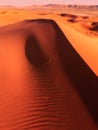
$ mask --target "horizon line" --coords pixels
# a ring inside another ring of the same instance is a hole
[[[24,5],[20,5],[8,4],[0,4],[0,6],[11,6],[15,7],[13,6],[17,7],[21,7],[32,6],[36,5],[34,6],[39,5],[39,6],[42,5],[76,5],[89,6],[94,6],[98,5],[98,4],[74,4],[68,3],[70,4],[65,4],[61,3],[63,4],[57,3],[53,4],[55,3],[46,3],[44,4],[34,4],[30,5],[32,4]]]

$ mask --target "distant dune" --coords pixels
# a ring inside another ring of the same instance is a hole
[[[14,9],[17,8],[45,8],[43,7],[50,8],[60,8],[58,9],[62,8],[66,8],[69,9],[67,8],[72,9],[70,8],[77,9],[86,9],[91,10],[98,9],[98,5],[79,5],[75,4],[77,5],[73,4],[75,5],[71,4],[53,4],[49,3],[51,4],[46,4],[42,5],[38,4],[40,5],[36,4],[38,5],[34,4],[33,6],[33,4],[29,6],[23,6],[17,7],[19,6],[15,6],[7,5],[9,6],[5,5],[7,6],[3,5],[0,5],[0,8],[10,8],[8,9],[12,8]]]
[[[39,7],[37,6],[43,7],[47,7],[60,8],[70,8],[83,9],[98,9],[98,5],[75,5],[71,4],[73,5],[69,4],[70,5],[66,4],[48,4],[44,5],[32,5],[27,7],[36,7],[34,6]]]

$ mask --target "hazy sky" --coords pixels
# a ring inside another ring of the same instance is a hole
[[[57,4],[55,3],[66,4],[85,4],[83,5],[88,4],[98,4],[98,0],[0,0],[0,5],[20,5],[21,7],[21,5],[25,6],[26,5],[39,4],[46,4],[50,3]]]

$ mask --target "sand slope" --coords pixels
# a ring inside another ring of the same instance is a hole
[[[97,41],[98,43],[98,38],[95,38],[89,37],[81,33],[76,31],[77,30],[74,30],[71,28],[67,26],[62,23],[58,22],[58,23],[64,32],[64,33],[67,37],[69,41],[70,41],[72,45],[75,49],[80,55],[83,59],[93,71],[98,77],[98,59],[97,61],[98,53],[98,46]]]
[[[6,7],[0,8],[0,25],[1,27],[4,25],[10,24],[21,21],[27,19],[44,19],[42,18],[48,19],[52,19],[58,23],[65,35],[70,41],[72,45],[85,61],[92,70],[98,77],[98,64],[97,60],[98,54],[98,45],[97,47],[98,39],[98,19],[97,15],[95,15],[92,11],[93,15],[90,15],[88,14],[92,12],[86,11],[85,13],[78,10],[77,11],[73,10],[71,13],[69,9],[65,10],[62,8],[63,9],[54,8],[48,9],[50,8],[40,8],[40,6],[33,8],[32,7],[27,9],[23,8],[8,8]],[[94,11],[97,13],[97,10]],[[53,11],[54,10],[56,11]]]
[[[72,46],[69,41],[64,35],[58,26],[54,21],[50,20],[38,19],[40,20],[27,20],[14,24],[6,26],[0,28],[1,29],[0,36],[0,60],[1,58],[0,67],[0,128],[2,129],[11,130],[18,129],[22,130],[26,129],[31,130],[97,130],[98,114],[97,92],[98,88],[98,78],[83,60]]]

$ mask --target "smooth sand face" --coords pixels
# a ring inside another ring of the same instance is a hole
[[[29,14],[25,11],[20,11],[18,17],[15,13],[12,17],[9,12],[9,14],[3,13],[6,17],[10,16],[11,20],[7,21],[10,23],[17,21],[21,21],[22,19],[29,18],[35,19],[36,18],[52,18],[56,20],[58,24],[64,32],[65,37],[55,22],[50,20],[34,20],[36,21],[28,20],[15,24],[1,27],[0,38],[0,55],[1,59],[0,66],[0,85],[1,83],[0,92],[0,104],[1,102],[0,111],[0,128],[13,130],[14,129],[19,129],[42,130],[51,130],[49,129],[58,130],[74,130],[72,129],[79,130],[97,130],[96,124],[98,120],[97,103],[97,92],[98,80],[97,76],[93,73],[94,69],[90,69],[81,58],[78,53],[74,50],[72,46],[81,54],[83,54],[77,45],[72,36],[71,33],[78,35],[78,32],[73,32],[73,29],[64,25],[63,20],[58,14],[53,15],[49,14],[45,16],[37,14]],[[91,68],[89,60],[86,61]],[[2,22],[3,25],[7,23]],[[81,34],[78,36],[81,37]]]
[[[90,15],[82,14],[81,16],[81,12],[80,15],[72,14],[65,13],[64,11],[62,12],[61,12],[56,9],[56,11],[54,12],[50,11],[54,9],[46,10],[48,9],[43,9],[39,7],[37,10],[36,8],[31,10],[21,9],[20,10],[16,9],[3,9],[5,8],[0,9],[0,22],[1,26],[8,24],[14,23],[20,21],[27,19],[41,19],[39,18],[51,19],[55,20],[61,28],[64,33],[68,38],[71,42],[72,45],[93,71],[98,77],[98,59],[97,61],[98,53],[98,48],[97,44],[98,40],[97,35],[98,37],[98,25],[97,23],[98,19],[96,15]],[[79,14],[79,12],[77,12],[78,14]],[[40,8],[40,12],[39,10]],[[67,28],[66,26],[67,24]]]

